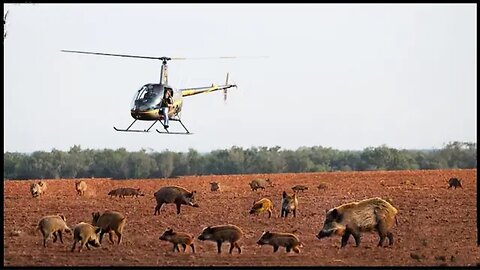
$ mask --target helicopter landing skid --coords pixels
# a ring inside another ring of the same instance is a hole
[[[137,120],[136,118],[128,127],[127,129],[119,129],[114,126],[113,128],[117,131],[126,132],[149,132],[150,130],[153,126],[158,120],[155,120],[153,124],[147,129],[141,130],[130,129],[130,128]]]
[[[156,130],[158,133],[163,134],[173,134],[190,135],[194,133],[190,133],[179,118],[173,118],[169,120],[172,121],[176,121],[180,122],[180,123],[185,130],[187,132],[171,132],[160,122],[164,127],[166,131],[159,131],[157,128]]]

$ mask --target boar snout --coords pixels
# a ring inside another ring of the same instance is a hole
[[[332,233],[332,231],[327,232],[322,230],[323,231],[321,231],[315,236],[319,239],[320,239],[330,236]]]
[[[198,240],[203,240],[201,241],[205,240],[205,236],[203,234],[198,236]]]

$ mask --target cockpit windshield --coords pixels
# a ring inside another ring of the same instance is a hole
[[[146,111],[150,110],[157,109],[157,105],[160,103],[162,95],[162,87],[158,84],[146,84],[139,89],[135,94],[132,101],[131,108],[132,110],[141,111]]]

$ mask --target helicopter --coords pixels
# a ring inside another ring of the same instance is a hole
[[[180,89],[174,88],[168,83],[168,73],[167,62],[171,60],[204,59],[222,59],[237,58],[232,56],[220,57],[198,57],[194,58],[174,57],[165,57],[167,56],[158,57],[118,54],[65,50],[60,50],[63,52],[110,56],[158,60],[162,61],[160,73],[160,83],[149,83],[144,85],[138,90],[135,93],[132,101],[130,113],[134,120],[126,129],[120,129],[114,126],[114,131],[125,132],[150,132],[150,130],[158,121],[166,131],[155,130],[161,134],[177,134],[188,135],[193,134],[185,126],[181,120],[180,114],[182,110],[183,102],[183,97],[223,90],[224,92],[224,100],[226,100],[227,94],[227,90],[234,87],[237,88],[237,84],[228,84],[229,73],[227,73],[225,84],[221,85],[213,84],[210,86]],[[173,94],[173,107],[168,110],[168,115],[169,121],[175,121],[180,123],[186,132],[173,132],[168,130],[169,126],[166,126],[161,122],[165,120],[159,106],[166,90]],[[144,121],[154,121],[147,129],[130,129],[137,120]]]

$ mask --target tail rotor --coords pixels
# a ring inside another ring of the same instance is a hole
[[[229,81],[229,74],[228,72],[226,76],[226,80],[225,84],[227,87],[227,88],[226,88],[223,90],[224,94],[224,102],[226,102],[227,98],[227,94],[228,88],[229,87],[236,87],[237,89],[237,85],[236,84],[232,84],[230,85],[228,81]]]

